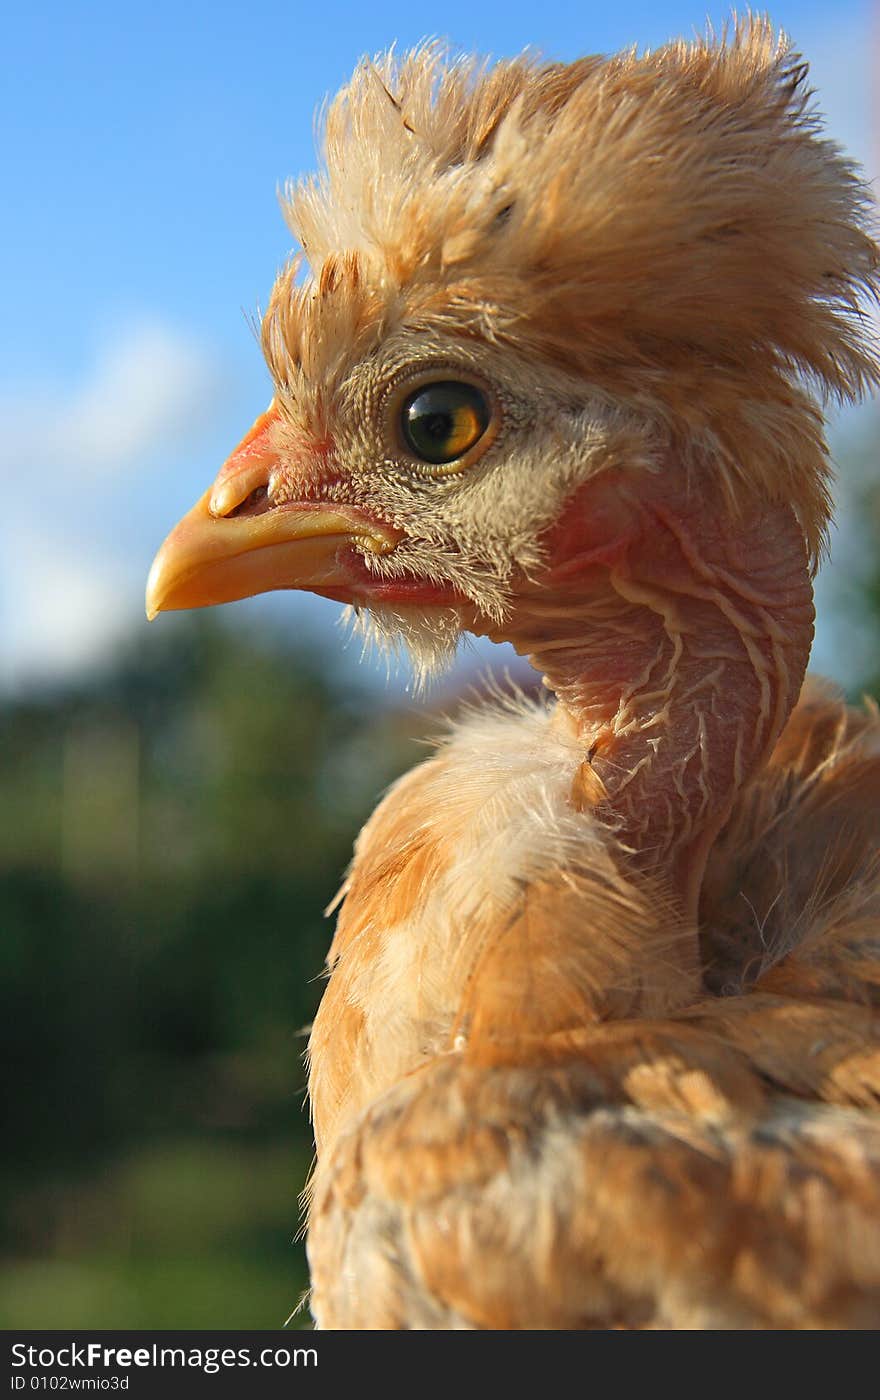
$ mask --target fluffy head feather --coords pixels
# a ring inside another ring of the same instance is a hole
[[[739,22],[730,39],[674,43],[654,51],[544,66],[526,57],[487,68],[470,59],[450,61],[435,46],[364,63],[326,113],[325,171],[288,191],[286,214],[314,272],[303,286],[289,270],[275,287],[263,330],[267,356],[283,396],[322,421],[353,366],[395,334],[458,338],[482,353],[486,345],[589,385],[596,399],[684,444],[697,468],[716,473],[734,510],[750,491],[793,503],[815,561],[829,516],[827,457],[820,413],[806,386],[849,399],[877,381],[877,364],[860,298],[877,293],[877,250],[868,233],[868,195],[852,164],[824,136],[806,84],[806,66],[765,20]]]

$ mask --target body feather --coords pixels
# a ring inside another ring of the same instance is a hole
[[[408,775],[385,801],[361,836],[331,957],[333,975],[313,1032],[312,1098],[322,1151],[312,1188],[310,1244],[315,1314],[325,1326],[520,1327],[875,1327],[880,1317],[880,886],[875,812],[880,793],[880,722],[809,686],[768,764],[742,794],[710,861],[698,929],[676,925],[673,902],[616,872],[606,836],[589,813],[573,814],[564,782],[574,759],[549,709],[487,713],[462,724],[440,755]],[[851,787],[864,797],[864,820],[845,827],[824,871],[818,857]],[[740,906],[755,927],[734,937],[729,910]],[[726,995],[707,994],[723,961]],[[475,783],[475,755],[492,756]],[[397,940],[410,961],[385,952]]]

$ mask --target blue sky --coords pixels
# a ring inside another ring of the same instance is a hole
[[[0,465],[4,497],[4,544],[0,559],[0,682],[21,684],[95,664],[121,636],[150,638],[140,613],[144,577],[164,532],[212,478],[223,457],[267,401],[268,382],[246,318],[265,297],[291,246],[275,200],[279,183],[314,166],[314,110],[341,84],[361,54],[439,34],[460,48],[503,56],[530,45],[555,58],[658,42],[724,21],[728,8],[692,3],[468,3],[452,0],[435,10],[377,0],[372,5],[279,3],[158,3],[145,6],[34,4],[7,13],[0,66],[0,162],[7,213],[0,223],[0,286],[5,334],[0,339]],[[875,173],[870,110],[872,6],[864,0],[830,6],[786,0],[771,12],[810,58],[832,131]],[[235,605],[243,620],[268,607],[313,634],[332,633],[335,606],[289,595],[279,600]],[[820,660],[834,659],[828,628],[820,638]]]

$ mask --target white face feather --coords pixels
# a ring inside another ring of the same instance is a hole
[[[273,431],[278,464],[269,490],[273,503],[310,498],[346,501],[400,530],[404,537],[390,554],[363,553],[369,574],[381,581],[417,581],[455,591],[461,605],[381,602],[348,614],[355,631],[389,655],[408,651],[418,685],[450,664],[463,629],[500,627],[509,615],[517,580],[534,576],[544,562],[540,535],[558,519],[566,499],[585,481],[605,469],[624,464],[635,471],[653,468],[662,433],[660,424],[614,405],[608,396],[572,376],[546,365],[533,365],[504,348],[404,327],[395,328],[367,354],[339,364],[329,393],[325,381],[319,405],[301,376],[293,391],[277,395],[282,418]],[[492,428],[463,463],[441,470],[419,462],[402,445],[399,426],[400,409],[412,387],[442,381],[468,382],[480,387],[492,407]],[[333,442],[320,471],[302,449],[302,440],[323,437]]]
[[[340,621],[362,644],[362,654],[374,653],[384,657],[389,674],[403,656],[409,663],[414,694],[423,694],[431,681],[443,675],[452,666],[463,632],[460,615],[453,609],[431,608],[363,608],[347,606]]]

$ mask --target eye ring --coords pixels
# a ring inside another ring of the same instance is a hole
[[[395,396],[393,411],[396,435],[406,457],[422,473],[442,476],[461,472],[481,456],[496,437],[499,424],[496,404],[483,386],[438,366],[433,372],[408,381]]]

